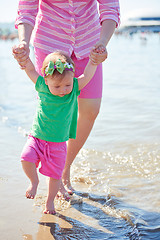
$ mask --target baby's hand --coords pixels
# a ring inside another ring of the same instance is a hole
[[[21,54],[21,51],[15,44],[12,48],[12,54],[19,64],[20,64],[19,59],[19,54]]]
[[[108,54],[106,48],[103,44],[99,43],[99,44],[97,43],[92,49],[90,53],[90,56],[89,57],[92,63],[92,64],[96,64],[97,65],[101,63],[107,58]]]
[[[29,57],[29,48],[26,44],[22,42],[23,43],[21,43],[17,46],[13,46],[12,49],[12,53],[14,57],[17,61],[19,64],[21,69],[25,69],[27,61]]]
[[[94,48],[92,50],[93,52],[101,54],[105,52],[106,50],[105,46],[102,44],[101,44],[94,46]]]

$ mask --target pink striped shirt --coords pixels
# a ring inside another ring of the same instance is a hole
[[[114,20],[118,26],[119,22],[119,0],[84,0],[80,1],[72,0],[20,0],[18,8],[18,15],[16,21],[16,26],[21,23],[28,23],[34,27],[33,34],[33,45],[41,50],[47,54],[57,49],[64,51],[70,55],[71,55],[73,51],[78,59],[88,57],[90,50],[99,39],[100,33],[101,22],[105,20],[110,19]],[[99,2],[99,14],[98,11],[97,2]]]

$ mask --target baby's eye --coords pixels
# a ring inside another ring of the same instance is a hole
[[[68,87],[72,85],[69,84],[65,86],[67,86]]]
[[[61,86],[56,86],[54,87],[58,89],[60,87]]]

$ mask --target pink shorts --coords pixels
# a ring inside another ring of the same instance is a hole
[[[41,163],[41,167],[39,168],[39,172],[46,176],[51,177],[55,179],[61,179],[62,174],[65,164],[66,157],[67,153],[67,149],[66,142],[59,142],[61,143],[54,142],[50,142],[39,139],[29,135],[26,143],[22,151],[21,157],[21,161],[26,161],[34,163],[38,169],[39,163]]]
[[[102,72],[102,64],[99,64],[97,68],[96,72],[93,77],[91,81],[82,89],[80,94],[79,97],[82,98],[91,99],[102,98],[102,77],[103,79]],[[84,69],[88,62],[89,58],[86,58],[78,60],[75,55],[74,52],[71,57],[75,64],[75,77],[77,77],[81,75],[83,73]],[[35,64],[37,72],[41,75],[42,75],[41,70],[42,64],[47,54],[46,54],[39,49],[37,48],[35,48]]]

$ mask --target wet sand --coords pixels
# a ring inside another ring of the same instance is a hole
[[[90,235],[96,232],[97,237],[106,234],[113,235],[112,231],[99,224],[99,209],[86,201],[95,202],[90,200],[89,199],[88,194],[76,193],[69,202],[56,200],[56,204],[57,212],[56,216],[43,214],[44,205],[46,197],[44,194],[47,190],[46,178],[39,174],[40,182],[36,198],[32,200],[25,198],[25,191],[28,185],[28,181],[21,168],[19,157],[20,151],[15,155],[11,153],[15,153],[16,145],[23,146],[25,140],[16,134],[14,135],[14,130],[13,128],[12,135],[9,129],[3,125],[3,128],[0,149],[4,157],[5,155],[3,165],[1,161],[1,167],[7,167],[5,164],[10,157],[10,166],[8,172],[1,173],[0,184],[0,190],[1,194],[0,201],[1,211],[0,226],[1,238],[7,240],[20,240],[25,239],[29,240],[34,239],[38,240],[61,239],[89,239]],[[8,145],[9,148],[3,147]],[[97,216],[95,215],[94,211],[96,211]],[[0,131],[2,127],[0,124]],[[104,197],[103,201],[105,201]]]
[[[13,192],[12,184],[10,184],[10,192],[8,192],[8,196],[6,196],[5,185],[5,181],[0,185],[4,187],[4,189],[1,189],[2,196],[0,200],[1,210],[1,220],[0,222],[1,238],[8,240],[13,239],[17,240],[24,239],[30,240],[37,239],[35,240],[66,239],[109,239],[109,236],[117,235],[117,230],[114,233],[113,221],[120,218],[122,213],[110,210],[106,214],[103,208],[103,205],[106,199],[102,197],[92,196],[92,197],[86,194],[80,196],[75,194],[70,202],[62,201],[63,200],[56,202],[57,211],[56,215],[49,215],[43,214],[43,205],[45,197],[40,195],[35,198],[35,200],[28,200],[20,193],[20,189]],[[123,223],[126,221],[126,226],[130,223],[122,218],[120,221],[117,221],[116,226],[117,229],[122,225],[121,220]]]
[[[92,191],[89,191],[90,182],[82,179],[73,185],[78,190],[72,197],[71,201],[56,200],[55,204],[57,212],[56,216],[43,214],[44,205],[47,191],[47,185],[46,178],[39,173],[40,182],[35,200],[26,199],[25,195],[25,191],[29,183],[21,168],[21,164],[19,158],[20,152],[26,140],[24,137],[17,134],[17,130],[13,128],[9,128],[2,123],[0,126],[1,135],[0,146],[0,150],[3,156],[3,161],[1,161],[1,169],[6,169],[1,172],[0,185],[0,190],[1,194],[0,201],[1,211],[0,226],[1,238],[7,240],[28,240],[73,239],[109,239],[114,235],[116,239],[124,235],[124,230],[125,228],[129,230],[131,226],[127,213],[114,208],[114,204],[118,205],[112,198],[113,205],[111,203],[109,195],[92,194]],[[10,161],[10,167],[5,165]],[[15,150],[17,149],[17,145],[19,146],[15,155]],[[6,171],[7,166],[8,167],[8,172]]]

